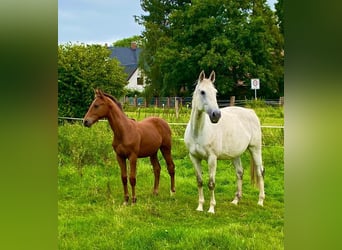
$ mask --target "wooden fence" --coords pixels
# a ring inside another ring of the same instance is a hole
[[[150,106],[166,108],[174,108],[178,109],[179,105],[184,106],[190,107],[191,103],[192,97],[153,97],[149,102],[143,97],[131,97],[125,96],[122,101],[126,105],[136,107],[148,107]],[[245,106],[247,102],[252,100],[236,100],[234,95],[228,99],[224,99],[218,100],[219,107],[234,106]],[[280,97],[279,99],[269,99],[264,101],[266,105],[277,106],[284,106],[284,97]]]

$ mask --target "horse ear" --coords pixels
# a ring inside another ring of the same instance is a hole
[[[95,93],[96,98],[97,96],[102,97],[104,96],[102,95],[104,95],[102,90],[98,89],[97,90],[96,88]]]
[[[205,74],[204,70],[202,70],[199,76],[199,81],[201,81],[205,78]]]
[[[212,71],[209,77],[209,78],[212,82],[213,84],[215,81],[215,73],[216,72]]]

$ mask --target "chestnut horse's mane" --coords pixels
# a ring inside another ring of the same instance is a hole
[[[109,98],[119,107],[122,112],[123,110],[121,103],[116,99],[116,98],[109,94],[105,93],[103,93],[105,96]]]

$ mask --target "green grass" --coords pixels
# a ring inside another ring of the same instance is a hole
[[[136,191],[138,200],[136,205],[123,206],[123,191],[118,165],[111,147],[112,133],[107,122],[100,122],[89,129],[77,124],[67,124],[59,126],[58,207],[58,235],[59,249],[284,249],[284,183],[283,144],[282,133],[266,131],[264,137],[268,139],[263,150],[264,165],[266,169],[265,178],[265,186],[266,198],[263,207],[257,206],[258,190],[251,186],[249,179],[249,163],[250,157],[248,153],[243,154],[242,159],[245,170],[242,199],[237,207],[231,204],[236,188],[234,169],[230,161],[218,161],[215,195],[216,201],[215,214],[206,213],[209,207],[209,189],[204,189],[206,201],[204,205],[205,212],[199,212],[195,210],[198,204],[197,186],[193,168],[183,141],[181,139],[185,126],[174,126],[173,151],[173,156],[176,167],[176,196],[170,197],[170,179],[167,173],[164,160],[159,156],[162,166],[159,195],[155,197],[152,193],[154,177],[148,158],[138,160],[137,182]],[[203,163],[203,176],[206,184],[208,181],[207,166]],[[279,117],[280,126],[282,121]]]

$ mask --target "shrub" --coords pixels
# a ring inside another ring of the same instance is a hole
[[[84,127],[79,123],[72,124],[66,123],[58,127],[58,147],[59,165],[72,164],[81,167],[84,165],[94,165],[103,163],[114,158],[113,151],[111,144],[113,136],[112,132],[107,122],[99,122],[90,128],[91,129]]]

